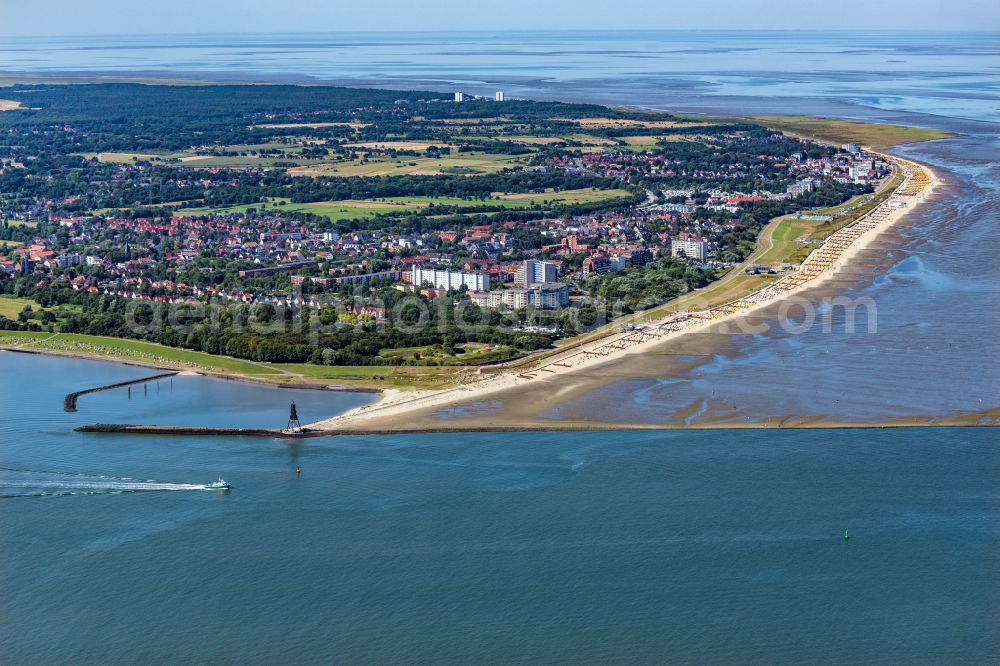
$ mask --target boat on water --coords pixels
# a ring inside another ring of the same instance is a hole
[[[227,491],[231,489],[231,485],[222,479],[220,477],[216,482],[203,485],[205,490],[216,490]]]

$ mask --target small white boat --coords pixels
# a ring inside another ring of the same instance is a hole
[[[216,482],[204,485],[204,490],[218,490],[227,491],[231,489],[231,485],[222,479],[220,477]]]

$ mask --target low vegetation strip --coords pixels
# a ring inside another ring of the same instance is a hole
[[[936,130],[888,124],[871,123],[803,116],[756,116],[751,119],[768,127],[796,135],[836,144],[855,143],[876,149],[884,149],[901,144],[940,139],[951,137],[955,134]]]
[[[153,343],[117,338],[79,334],[33,332],[23,331],[0,331],[0,347],[34,350],[123,361],[160,366],[178,365],[186,368],[215,373],[232,373],[263,378],[268,375],[280,374],[267,366],[228,357],[169,347]]]

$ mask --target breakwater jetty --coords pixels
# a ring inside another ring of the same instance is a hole
[[[87,433],[123,434],[173,435],[198,436],[247,436],[292,439],[323,436],[328,436],[335,433],[329,431],[304,429],[300,430],[289,430],[258,428],[222,428],[191,426],[146,425],[116,424],[93,424],[80,426],[74,429],[76,432]]]
[[[179,373],[172,371],[127,381],[102,386],[83,390],[67,394],[64,399],[64,411],[69,412],[75,412],[78,398],[84,395],[148,382],[170,377]]]

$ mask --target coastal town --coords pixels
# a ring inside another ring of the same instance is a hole
[[[52,97],[50,119],[8,111],[0,201],[0,292],[25,301],[21,311],[0,313],[0,330],[132,338],[255,361],[347,366],[390,365],[487,365],[519,358],[741,273],[764,285],[794,270],[809,251],[868,203],[895,172],[888,160],[853,143],[832,146],[741,121],[712,121],[574,105],[455,95],[454,101],[430,95],[388,100],[387,91],[334,91],[319,99],[300,89],[302,110],[275,113],[252,87],[237,109],[219,100],[211,120],[157,115],[159,88],[145,88],[127,102],[136,106],[132,123],[165,123],[159,132],[140,139],[102,121],[56,122],[66,98]],[[748,263],[764,225],[781,216],[797,216],[814,226],[788,252]],[[191,101],[191,113],[209,113],[201,99]]]

